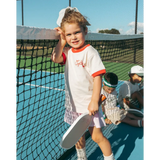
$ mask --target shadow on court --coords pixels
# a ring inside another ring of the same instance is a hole
[[[116,160],[135,160],[135,159],[139,160],[143,160],[143,128],[139,128],[130,126],[126,124],[119,124],[119,125],[114,128],[114,129],[110,131],[110,134],[106,135],[104,130],[104,135],[107,137],[111,144],[114,155]],[[88,158],[88,160],[98,160],[103,159],[103,156],[101,151],[98,145],[94,152],[92,152]]]

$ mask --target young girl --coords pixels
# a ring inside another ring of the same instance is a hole
[[[102,104],[102,109],[105,114],[106,117],[105,122],[108,124],[113,123],[117,125],[122,122],[137,127],[143,127],[143,122],[142,118],[141,118],[129,113],[126,111],[117,107],[117,93],[115,89],[116,88],[118,83],[118,79],[117,75],[111,72],[109,72],[104,75],[103,84],[102,94],[106,97],[106,99]]]
[[[142,81],[143,77],[143,68],[141,66],[137,65],[132,67],[128,75],[129,75],[130,78],[129,81],[127,81],[121,86],[119,90],[119,94],[118,101],[121,107],[125,109],[131,108],[136,109],[137,109],[141,110],[143,106],[143,89],[140,88],[141,86],[137,84],[140,83]]]
[[[61,64],[65,64],[65,105],[66,109],[64,119],[64,121],[71,125],[76,119],[80,115],[89,111],[89,114],[94,116],[89,128],[89,131],[93,140],[98,144],[102,151],[104,156],[104,160],[112,160],[114,159],[109,141],[104,137],[100,127],[106,126],[103,117],[102,110],[100,109],[98,104],[100,96],[102,79],[102,75],[106,72],[105,68],[101,60],[98,52],[90,45],[85,43],[85,36],[88,30],[86,26],[90,25],[86,19],[81,14],[76,8],[67,7],[67,8],[60,11],[59,16],[57,23],[60,27],[55,28],[58,32],[60,34],[60,38],[58,43],[53,52],[51,58],[53,62]],[[85,149],[85,134],[80,139],[75,146],[76,147],[78,160],[87,160]],[[72,48],[65,47],[66,43]]]

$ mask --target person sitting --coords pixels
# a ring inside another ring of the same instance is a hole
[[[119,90],[118,103],[119,103],[121,108],[127,109],[131,108],[132,109],[136,109],[141,110],[143,107],[143,90],[141,85],[138,84],[141,82],[142,82],[143,76],[143,68],[141,66],[137,65],[132,67],[128,75],[129,75],[130,79],[122,84]]]
[[[118,106],[117,105],[117,93],[115,89],[116,89],[118,82],[118,76],[115,74],[111,72],[109,72],[104,75],[103,83],[103,87],[101,93],[103,95],[102,98],[102,100],[104,95],[106,98],[106,100],[102,102],[102,110],[104,114],[104,118],[106,123],[109,124],[113,123],[117,125],[122,122],[137,127],[143,127],[143,121],[142,117],[138,117],[133,114],[127,112],[126,110],[122,109]]]

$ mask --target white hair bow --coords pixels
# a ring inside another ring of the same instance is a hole
[[[61,26],[61,23],[66,11],[66,9],[75,10],[77,12],[79,12],[77,8],[76,7],[72,8],[73,7],[68,7],[64,9],[63,9],[59,12],[59,16],[57,20],[57,25],[60,26]]]

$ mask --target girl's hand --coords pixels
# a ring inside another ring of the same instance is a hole
[[[59,34],[60,34],[59,42],[58,43],[54,49],[51,56],[51,60],[55,63],[62,63],[63,62],[63,58],[62,54],[65,46],[66,45],[66,41],[65,36],[61,28],[59,27],[55,28],[55,29],[58,33]]]
[[[88,108],[89,112],[89,115],[95,115],[98,111],[99,107],[98,102],[94,101],[91,101],[89,104]]]
[[[123,102],[128,105],[129,105],[129,98],[123,98]]]
[[[67,43],[66,40],[65,36],[61,28],[59,27],[55,27],[57,28],[53,28],[60,34],[60,38],[59,41],[60,41],[62,46],[64,47],[66,44]]]

